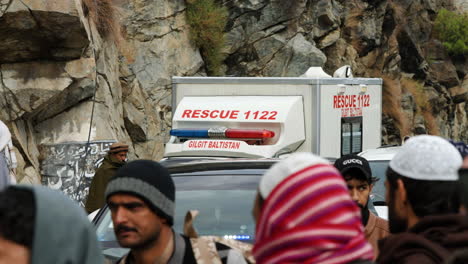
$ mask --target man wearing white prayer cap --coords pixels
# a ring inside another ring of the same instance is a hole
[[[422,135],[410,138],[390,162],[386,175],[386,199],[388,207],[390,236],[380,241],[379,246],[380,254],[377,260],[378,263],[445,263],[455,251],[468,246],[468,224],[466,218],[458,213],[460,203],[457,191],[458,177],[458,171],[462,163],[461,155],[449,141],[437,136]]]

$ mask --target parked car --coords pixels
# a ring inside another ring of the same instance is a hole
[[[194,160],[173,158],[164,160],[162,164],[168,168],[173,178],[176,188],[176,207],[174,228],[176,232],[183,233],[183,223],[186,212],[194,209],[198,210],[199,214],[194,223],[196,229],[199,235],[212,235],[235,239],[250,243],[254,242],[255,224],[251,212],[259,180],[265,171],[275,163],[278,159],[258,159],[254,160],[238,159]],[[97,236],[106,258],[112,260],[116,260],[127,253],[127,249],[120,248],[115,237],[109,208],[104,207],[97,214],[93,221],[97,228]]]
[[[195,221],[194,225],[199,235],[212,235],[235,239],[253,244],[255,232],[255,224],[251,213],[254,200],[259,181],[264,172],[280,159],[227,159],[223,158],[209,159],[171,158],[160,161],[170,172],[176,186],[176,207],[174,228],[176,232],[183,233],[184,218],[187,211],[195,209],[200,212]],[[110,212],[106,205],[97,213],[93,220],[97,228],[97,236],[106,258],[112,260],[116,260],[127,253],[128,249],[120,248],[114,234]],[[375,209],[371,204],[370,209],[382,216],[378,208],[384,201],[385,189],[383,184],[385,172],[389,159],[371,159],[370,164],[374,176],[380,178],[373,190],[372,199]],[[370,157],[377,157],[371,152]],[[332,164],[335,159],[329,159]]]
[[[399,150],[402,146],[385,146],[379,148],[373,149],[369,149],[358,154],[367,159],[371,168],[372,172],[372,176],[377,178],[377,182],[375,183],[371,194],[371,198],[372,204],[378,216],[388,220],[388,214],[387,207],[385,201],[385,176],[386,170],[390,161],[393,157]]]

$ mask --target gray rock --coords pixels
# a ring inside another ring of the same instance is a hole
[[[0,93],[4,94],[9,98],[7,102],[12,110],[16,113],[16,118],[26,113],[33,111],[69,86],[73,80],[68,76],[64,70],[64,64],[45,62],[42,63],[35,62],[31,63],[3,64],[0,67],[3,89]]]
[[[349,41],[357,51],[360,56],[364,56],[381,44],[382,29],[387,3],[388,2],[384,1],[377,4],[371,12],[367,12],[366,9],[362,9],[362,7],[356,6],[351,6],[349,12],[346,16],[342,33],[345,39]]]
[[[280,35],[272,35],[272,36],[262,39],[253,44],[253,46],[255,49],[256,54],[258,57],[258,61],[257,63],[261,65],[264,64],[268,63],[275,55],[278,51],[285,47],[287,43],[288,42],[286,38]]]
[[[314,7],[310,9],[312,13],[310,15],[314,19],[310,21],[312,24],[312,32],[315,39],[320,38],[326,35],[331,31],[337,29],[341,23],[340,13],[342,8],[340,4],[335,1],[321,0],[316,3]]]
[[[80,57],[83,50],[89,43],[85,30],[78,15],[74,1],[56,1],[51,3],[44,0],[36,1],[18,1],[14,0],[3,13],[0,19],[0,35],[3,36],[0,40],[0,63],[9,63],[22,61],[41,60],[65,60],[76,59]]]
[[[244,30],[242,26],[238,26],[233,28],[228,32],[225,35],[225,45],[224,49],[225,53],[230,54],[234,53],[235,52],[240,49],[245,42],[246,40],[246,35]]]
[[[38,146],[45,144],[57,145],[72,143],[78,146],[87,140],[91,130],[91,141],[123,141],[131,144],[131,158],[160,159],[162,155],[171,123],[171,76],[205,76],[204,63],[199,51],[190,40],[190,31],[185,18],[185,1],[147,0],[120,1],[120,16],[126,43],[99,36],[95,25],[84,17],[78,1],[18,0],[0,0],[0,74],[0,106],[7,111],[0,111],[0,118],[8,122],[13,129],[15,145],[21,154],[20,182],[37,182],[41,164],[52,164],[52,156],[47,156]],[[407,77],[423,81],[435,118],[435,123],[442,136],[467,140],[466,71],[466,61],[448,57],[439,43],[433,39],[432,30],[434,13],[446,4],[444,0],[401,1],[356,1],[320,0],[316,1],[258,0],[234,0],[222,2],[229,10],[223,52],[227,57],[222,68],[227,74],[237,76],[298,76],[312,66],[324,66],[326,72],[333,72],[342,65],[351,65],[355,77],[384,77],[391,80],[398,80],[407,73]],[[416,110],[413,96],[403,94],[398,118],[384,114],[382,131],[384,143],[401,143],[401,137],[418,127],[433,129]],[[96,93],[93,121],[90,127],[94,89]],[[56,186],[60,179],[55,176],[46,180]],[[64,176],[75,175],[70,168],[61,172]],[[77,191],[82,198],[85,193],[85,187]],[[94,42],[90,45],[90,33]]]
[[[425,43],[422,48],[426,59],[428,64],[428,71],[429,75],[428,78],[443,85],[448,88],[454,87],[459,85],[460,83],[455,65],[451,61],[451,59],[445,49],[443,45],[440,41],[436,40],[432,40]]]
[[[327,59],[324,53],[306,40],[302,34],[297,34],[288,44],[292,50],[292,56],[287,66],[284,76],[299,76],[305,72],[308,68],[313,67],[322,67]]]
[[[41,178],[40,174],[31,166],[29,166],[25,168],[23,173],[17,179],[17,183],[22,184],[40,184],[41,182]]]
[[[348,44],[344,39],[340,38],[332,45],[324,49],[324,51],[327,57],[327,60],[324,67],[324,70],[331,73],[340,67],[344,65],[351,65],[351,69],[355,72],[358,68],[356,63],[358,56],[357,52],[352,45]]]
[[[333,44],[340,38],[340,35],[341,33],[339,29],[333,31],[318,41],[318,47],[322,49],[332,45]]]
[[[132,66],[132,70],[143,88],[150,94],[153,94],[152,89],[160,89],[171,84],[170,76],[177,75],[192,75],[199,71],[203,64],[204,64],[199,52],[193,45],[187,45],[189,41],[188,31],[174,32],[165,36],[161,39],[154,40],[149,42],[143,42],[135,44],[138,51],[135,62]]]
[[[124,121],[126,129],[132,140],[132,142],[145,143],[154,142],[154,138],[161,134],[160,122],[157,114],[157,110],[146,100],[147,96],[144,90],[143,91],[135,80],[131,85],[132,85],[130,94],[124,98]],[[164,143],[163,141],[158,143]]]
[[[464,92],[466,93],[459,94],[453,97],[453,102],[456,104],[466,103],[468,100],[468,92]]]
[[[280,47],[285,44],[283,41],[277,41],[275,45],[265,45],[262,54],[266,59],[260,61],[267,61],[266,66],[262,71],[262,75],[267,76],[280,76],[297,77],[304,73],[309,67],[316,66],[323,66],[326,60],[326,56],[318,49],[305,39],[302,34],[298,34],[293,38],[282,48]],[[277,35],[275,35],[269,39],[274,39],[278,40]],[[275,46],[274,49],[267,49],[272,47]],[[259,46],[257,50],[262,49]]]
[[[5,12],[6,11],[13,0],[0,0],[0,17],[2,17]]]
[[[407,92],[408,93],[403,93],[401,97],[401,106],[402,110],[401,111],[408,122],[409,123],[413,123],[415,119],[418,114],[417,110],[417,106],[414,97],[411,93]],[[406,135],[401,135],[404,136]]]
[[[71,85],[65,89],[60,93],[50,99],[54,101],[53,105],[49,102],[42,104],[39,108],[27,115],[32,120],[33,124],[39,123],[47,119],[57,115],[78,104],[86,99],[93,97],[95,89],[95,84],[93,80],[87,79],[80,79],[82,80],[77,80]]]
[[[454,4],[460,12],[468,12],[468,2],[465,0],[454,0]]]

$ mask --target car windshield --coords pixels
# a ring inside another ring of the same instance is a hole
[[[370,165],[373,177],[377,178],[377,182],[375,182],[370,197],[372,203],[369,203],[369,209],[380,217],[388,220],[388,211],[385,200],[385,173],[389,163],[389,160],[375,160],[373,161],[369,161],[369,165]]]
[[[246,242],[252,243],[254,238],[255,228],[255,224],[251,212],[259,180],[264,170],[255,170],[253,175],[251,170],[237,170],[235,175],[229,175],[211,172],[207,175],[193,175],[187,174],[173,175],[174,182],[176,186],[176,207],[174,228],[176,232],[183,233],[184,218],[188,210],[198,210],[199,214],[194,222],[194,226],[199,235],[211,235],[237,239]],[[112,248],[118,248],[109,211],[106,207],[104,214],[101,214],[97,223],[97,235],[102,247],[108,252],[114,250],[112,254],[116,257],[123,255],[126,251],[119,251]],[[246,171],[243,176],[242,171]]]
[[[194,226],[199,235],[211,235],[237,239],[245,242],[254,243],[255,225],[251,213],[257,187],[260,179],[266,169],[236,169],[234,170],[224,170],[178,173],[172,175],[176,186],[176,207],[174,228],[176,232],[183,233],[184,218],[188,210],[198,210],[199,214],[194,222]],[[126,254],[127,250],[120,248],[115,237],[109,209],[105,208],[95,219],[97,227],[97,235],[105,254],[107,258],[115,260]],[[372,202],[368,208],[381,216],[379,209],[385,203],[385,172],[389,161],[369,161],[373,176],[380,179],[375,183],[371,196]],[[386,208],[383,212],[386,219]]]
[[[388,160],[384,160],[380,161],[369,161],[369,164],[371,168],[372,174],[372,176],[377,178],[377,182],[374,183],[374,186],[372,191],[371,198],[375,206],[376,205],[384,205],[385,203],[385,173],[388,166],[389,162]]]
[[[176,204],[176,211],[175,230],[179,231],[183,231],[183,219],[187,211],[196,209],[200,212],[194,223],[199,235],[204,235],[227,236],[242,240],[252,241],[255,233],[255,226],[252,215],[250,214],[255,197],[256,190],[260,176],[240,176],[208,176],[186,177],[173,177],[177,187]]]

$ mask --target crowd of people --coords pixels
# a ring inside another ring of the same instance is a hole
[[[295,153],[273,165],[261,178],[252,211],[256,226],[255,241],[251,252],[222,241],[190,237],[174,232],[175,185],[167,169],[155,161],[139,160],[124,163],[129,146],[118,143],[112,146],[108,158],[108,171],[88,199],[87,208],[88,213],[106,202],[109,207],[118,244],[131,250],[117,263],[167,263],[171,264],[188,263],[250,263],[249,252],[258,264],[288,263],[362,264],[377,263],[468,263],[468,202],[467,189],[468,151],[465,144],[458,145],[436,136],[422,135],[409,138],[390,162],[385,180],[388,223],[369,210],[369,198],[376,180],[373,176],[367,160],[357,155],[345,155],[332,164],[327,160],[310,153]],[[85,211],[59,192],[40,186],[11,185],[0,192],[0,263],[105,263],[92,225],[88,220]]]

